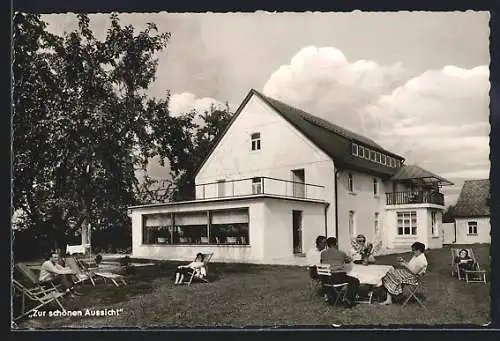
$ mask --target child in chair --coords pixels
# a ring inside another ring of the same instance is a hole
[[[204,257],[202,253],[198,253],[194,261],[186,265],[178,266],[175,275],[175,280],[173,284],[178,285],[182,284],[186,276],[190,275],[191,271],[194,271],[197,278],[202,278],[206,277],[207,273],[206,268],[204,262]]]

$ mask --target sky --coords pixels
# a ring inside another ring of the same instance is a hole
[[[406,164],[417,164],[452,181],[455,185],[442,188],[448,204],[454,204],[465,179],[489,178],[489,12],[364,12],[356,11],[348,13],[266,13],[119,13],[123,25],[131,24],[138,30],[144,29],[147,22],[155,22],[160,32],[171,32],[172,36],[167,48],[158,55],[159,61],[156,81],[148,89],[149,96],[162,97],[168,89],[172,94],[170,108],[175,115],[195,108],[200,110],[227,102],[234,112],[251,88],[373,139],[386,148],[406,158]],[[50,31],[60,34],[76,29],[76,15],[70,14],[42,15]],[[109,24],[109,14],[91,14],[91,27],[98,38],[104,38]],[[153,164],[150,169],[151,176],[165,176],[165,170]]]

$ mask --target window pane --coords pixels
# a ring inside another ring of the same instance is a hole
[[[217,224],[211,225],[210,234],[210,242],[214,244],[249,244],[249,234],[248,223],[237,223],[235,224]]]
[[[359,147],[358,154],[360,157],[364,157],[364,147],[360,146]]]
[[[403,234],[403,228],[402,227],[398,227],[398,234],[401,235]]]
[[[356,144],[352,144],[352,153],[353,155],[357,155],[358,153],[358,146]]]
[[[412,226],[412,235],[416,235],[416,226]]]
[[[406,234],[410,234],[410,227],[406,227],[405,225],[404,229],[404,233]]]
[[[236,210],[211,211],[211,224],[226,224],[245,223],[249,223],[249,218],[248,209],[242,209]]]

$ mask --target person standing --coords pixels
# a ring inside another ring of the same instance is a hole
[[[335,237],[329,237],[326,241],[328,248],[322,251],[320,256],[322,264],[329,264],[331,271],[331,277],[328,279],[329,283],[335,284],[348,283],[347,290],[344,301],[347,307],[353,307],[356,303],[356,296],[359,290],[360,283],[358,279],[347,275],[348,267],[352,260],[347,254],[338,249],[337,240]]]

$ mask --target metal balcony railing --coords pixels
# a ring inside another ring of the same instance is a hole
[[[324,186],[317,185],[300,182],[296,182],[268,177],[257,177],[253,178],[223,181],[199,184],[196,185],[196,199],[226,198],[264,194],[295,198],[301,198],[315,200],[323,200]]]
[[[434,204],[444,206],[444,194],[434,191],[407,191],[405,192],[398,192],[386,193],[386,204],[389,205],[415,204]]]

